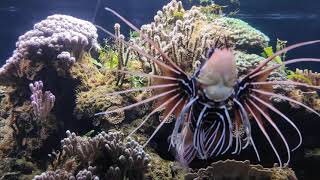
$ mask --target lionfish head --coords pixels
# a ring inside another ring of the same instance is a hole
[[[234,55],[231,49],[226,48],[222,49],[216,49],[212,55],[205,63],[201,69],[199,75],[197,79],[201,85],[206,96],[210,99],[216,102],[220,102],[226,100],[233,92],[234,86],[238,77],[237,72],[236,64]]]

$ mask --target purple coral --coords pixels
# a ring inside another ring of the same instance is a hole
[[[91,49],[96,50],[100,49],[97,39],[98,35],[97,30],[93,24],[89,22],[69,16],[56,14],[48,17],[44,20],[34,25],[33,29],[20,36],[16,44],[16,50],[14,50],[13,55],[7,60],[5,65],[0,68],[0,76],[4,76],[9,72],[14,71],[16,67],[20,64],[22,60],[27,59],[33,61],[44,59],[58,60],[58,67],[60,64],[61,60],[67,60],[68,63],[79,58],[83,52],[88,51]],[[66,54],[67,51],[70,54]]]
[[[48,171],[34,177],[33,180],[59,180],[68,179],[72,179],[72,174],[64,170],[57,170],[55,171]]]
[[[45,91],[44,94],[42,90],[43,86],[43,82],[41,81],[37,81],[29,84],[29,87],[32,93],[31,98],[30,96],[32,105],[34,111],[34,115],[39,119],[45,119],[49,114],[54,105],[55,100],[55,96],[49,91]]]
[[[131,139],[125,140],[124,135],[119,132],[102,132],[93,137],[78,136],[74,133],[67,131],[67,137],[61,141],[63,151],[67,157],[71,158],[75,157],[83,164],[88,164],[95,165],[100,171],[96,172],[99,177],[107,177],[111,179],[118,180],[126,178],[133,179],[143,179],[144,175],[147,171],[150,166],[150,157],[142,148],[137,142]],[[111,164],[102,164],[100,164],[105,162],[98,161],[98,159],[108,159],[108,162],[114,162]],[[83,177],[84,172],[89,175],[91,174],[86,171],[79,174]],[[94,170],[87,169],[91,172]],[[104,165],[110,166],[108,168]]]

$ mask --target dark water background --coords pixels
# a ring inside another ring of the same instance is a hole
[[[320,39],[320,0],[315,0],[240,0],[241,4],[240,11],[237,16],[263,32],[270,37],[273,43],[278,38],[284,40],[288,40],[289,44],[310,40]],[[0,0],[0,66],[4,63],[7,58],[11,56],[12,52],[15,48],[15,43],[18,37],[27,31],[33,28],[34,24],[44,19],[48,16],[57,13],[70,15],[91,21],[93,16],[96,4],[96,0]],[[101,0],[101,4],[96,17],[96,23],[112,30],[114,23],[120,21],[106,11],[102,8],[106,6],[113,8],[133,22],[138,26],[146,23],[152,21],[155,13],[159,9],[170,0]],[[320,44],[311,46],[300,48],[288,54],[291,57],[320,57]],[[308,68],[315,70],[320,71],[320,65],[307,63],[295,67]],[[231,4],[226,0],[216,0],[215,3],[226,4]],[[185,9],[192,5],[188,0],[184,0]],[[128,31],[127,27],[124,31]]]

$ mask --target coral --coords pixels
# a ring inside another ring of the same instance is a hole
[[[227,36],[230,40],[231,42],[229,43],[234,44],[234,45],[236,49],[249,51],[254,49],[257,48],[257,49],[262,48],[267,46],[270,40],[266,35],[259,31],[254,28],[247,23],[239,19],[233,18],[222,17],[218,18],[212,19],[212,25],[210,26],[216,26],[222,29],[219,30],[227,32]]]
[[[255,54],[248,54],[241,51],[234,51],[238,73],[241,76],[246,74],[255,68],[264,58]]]
[[[64,180],[64,179],[66,180],[71,178],[72,176],[73,178],[72,174],[67,172],[63,170],[58,170],[56,171],[48,171],[34,177],[33,180]]]
[[[90,49],[94,49],[98,50],[100,48],[97,42],[97,31],[94,25],[89,22],[65,15],[60,15],[56,14],[48,17],[44,20],[34,25],[33,29],[20,36],[16,44],[16,49],[11,57],[7,60],[5,65],[0,68],[0,81],[5,84],[25,76],[28,80],[33,80],[34,76],[44,67],[44,64],[51,64],[60,71],[67,71],[74,62],[76,60],[80,59],[84,52],[88,52]]]
[[[150,24],[144,25],[141,28],[142,33],[146,34],[151,39],[166,53],[181,67],[188,72],[192,71],[191,63],[195,69],[196,61],[198,61],[208,54],[208,49],[214,45],[221,46],[232,46],[239,51],[254,51],[266,47],[270,39],[262,33],[241,20],[231,18],[223,17],[218,14],[215,18],[207,18],[200,7],[192,7],[191,10],[185,11],[183,8],[182,3],[174,0],[164,7],[162,11],[158,11],[154,17],[154,21]],[[143,40],[140,38],[133,38],[133,41],[141,47],[145,49],[148,53],[156,57],[159,56],[158,52]],[[175,14],[183,14],[183,17],[176,18]]]
[[[45,172],[40,175],[36,175],[33,179],[34,180],[99,180],[99,177],[92,174],[92,171],[94,171],[94,168],[90,166],[89,165],[89,170],[85,169],[78,172],[76,176],[73,176],[72,173],[70,173],[64,170],[49,171]]]
[[[95,168],[90,166],[89,166],[88,170],[86,169],[83,170],[78,172],[77,176],[76,174],[76,179],[79,180],[99,180],[99,177],[92,174],[93,171],[95,171]]]
[[[244,180],[255,179],[265,179],[278,180],[297,179],[294,173],[290,168],[286,167],[281,168],[279,167],[268,168],[264,168],[260,165],[251,165],[249,161],[243,161],[228,160],[224,161],[220,161],[213,163],[205,169],[199,169],[198,172],[190,173],[185,176],[185,180],[189,180],[194,179],[198,180],[203,179],[228,179],[233,180],[240,179]]]
[[[33,83],[28,84],[32,94],[30,98],[33,109],[35,117],[41,120],[45,119],[49,114],[54,105],[55,100],[55,96],[49,91],[45,91],[45,93],[42,92],[43,84],[43,82],[41,81],[37,81]]]
[[[290,80],[303,83],[307,83],[315,86],[319,86],[320,84],[320,74],[316,72],[312,72],[311,70],[306,69],[304,70],[296,69],[295,72],[290,72],[292,73],[288,75],[288,79],[292,79]]]
[[[77,179],[84,176],[85,174],[93,179],[97,178],[96,176],[103,178],[120,179],[128,178],[131,179],[143,179],[144,175],[147,171],[150,165],[150,158],[148,154],[146,154],[140,145],[132,139],[125,140],[123,134],[119,132],[110,132],[108,133],[102,132],[93,137],[82,137],[78,136],[74,133],[67,131],[67,137],[61,141],[62,148],[62,152],[58,154],[55,153],[56,159],[53,164],[55,164],[53,168],[56,168],[55,172],[62,172],[63,175],[71,173],[72,174],[76,174],[77,169],[84,167],[88,167],[88,170],[84,170],[77,173]],[[66,161],[77,166],[69,165],[69,169],[65,167]],[[49,173],[55,173],[49,171],[42,174],[46,175]]]
[[[288,91],[288,96],[296,100],[305,104],[318,111],[320,111],[320,99],[317,91],[307,88],[299,87],[299,89],[297,88],[294,89],[289,92]],[[315,72],[313,72],[310,70],[305,69],[305,70],[296,69],[294,73],[294,71],[288,71],[289,73],[287,76],[287,78],[293,81],[302,83],[306,83],[310,85],[319,86],[320,84],[320,77],[319,73]],[[292,104],[290,104],[294,107],[299,108],[299,106]]]

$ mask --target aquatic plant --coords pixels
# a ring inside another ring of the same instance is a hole
[[[267,58],[273,56],[274,52],[273,48],[272,46],[268,46],[263,49],[264,53],[263,51],[261,54],[264,58]],[[287,43],[287,41],[282,41],[284,40],[277,39],[276,46],[276,52],[281,50],[285,48]],[[274,60],[275,62],[279,64],[283,62],[284,61],[286,56],[286,52],[280,55],[275,57]]]
[[[175,11],[173,15],[174,21],[183,19],[184,13],[179,11]]]
[[[129,78],[133,88],[139,88],[143,87],[146,83],[145,84],[146,78],[139,76],[132,76],[130,77]]]
[[[295,73],[294,71],[288,70],[286,71],[288,75],[287,76],[288,79],[295,80],[301,82],[306,83],[310,85],[312,85],[312,83],[311,79],[301,74]]]
[[[130,40],[131,38],[135,38],[139,37],[139,33],[135,31],[130,30],[129,34]]]
[[[320,74],[316,72],[312,72],[312,71],[307,69],[303,70],[297,69],[294,71],[288,71],[288,78],[294,81],[300,82],[304,82],[309,84],[312,85],[319,86],[320,84]]]
[[[212,3],[214,4],[212,4],[205,6],[204,6],[200,8],[201,12],[205,14],[209,19],[213,19],[218,17],[221,16],[225,7],[226,6],[222,6]]]

